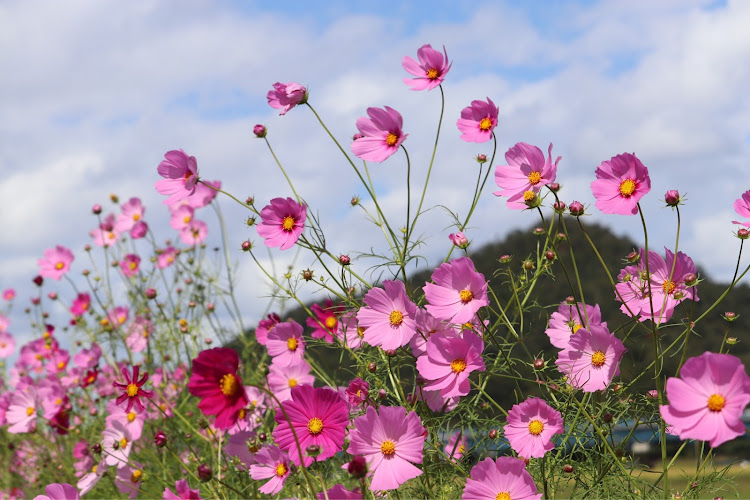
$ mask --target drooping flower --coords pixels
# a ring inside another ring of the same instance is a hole
[[[272,445],[270,446],[263,446],[255,455],[256,463],[250,466],[250,474],[253,480],[262,480],[269,479],[266,483],[259,488],[259,492],[270,495],[274,495],[283,489],[284,484],[290,473],[290,459],[288,454],[276,446]]]
[[[281,402],[282,410],[275,413],[277,425],[273,432],[274,440],[281,449],[287,451],[295,464],[300,465],[304,462],[306,467],[313,463],[313,457],[305,454],[309,445],[319,445],[320,453],[314,460],[321,461],[331,457],[342,450],[346,428],[349,422],[346,403],[339,394],[328,388],[314,388],[308,384],[291,388],[291,400]],[[295,434],[299,444],[298,448]]]
[[[202,351],[192,363],[192,375],[187,386],[190,393],[201,399],[198,406],[205,415],[217,415],[214,424],[217,429],[227,429],[233,426],[237,420],[240,410],[246,406],[248,402],[241,380],[238,374],[239,358],[237,352],[230,348],[219,347]]]
[[[47,249],[44,253],[44,257],[38,260],[39,272],[40,276],[51,278],[58,281],[70,270],[70,266],[74,258],[73,253],[67,248],[58,244],[54,249]]]
[[[127,277],[131,277],[135,276],[138,272],[141,259],[138,255],[132,254],[127,254],[119,263],[120,268],[123,275]]]
[[[122,367],[121,372],[126,381],[125,383],[118,382],[114,382],[114,387],[125,390],[116,400],[117,406],[127,400],[127,404],[125,409],[125,413],[130,412],[134,404],[138,409],[139,412],[143,412],[145,408],[140,399],[142,397],[151,398],[154,392],[142,390],[142,387],[148,379],[149,374],[145,372],[140,379],[138,379],[140,366],[135,364],[132,368],[132,378],[126,367]]]
[[[519,404],[514,405],[508,413],[507,422],[504,428],[504,433],[514,451],[520,456],[526,458],[542,458],[546,452],[554,448],[552,437],[556,434],[562,434],[564,430],[562,415],[540,398],[530,398]]]
[[[332,299],[326,299],[322,307],[318,304],[312,304],[310,307],[311,312],[315,314],[315,318],[309,317],[306,320],[307,326],[313,328],[311,336],[316,339],[322,339],[329,343],[333,343],[333,337],[336,333],[338,329],[338,322],[337,317],[341,312],[341,308],[334,306]]]
[[[464,249],[468,247],[470,242],[464,234],[464,233],[460,231],[458,232],[449,234],[449,239],[455,246],[459,248]]]
[[[191,489],[187,480],[188,479],[180,479],[175,482],[175,486],[176,494],[172,492],[169,488],[165,488],[163,495],[163,500],[202,500],[199,489]]]
[[[440,265],[433,273],[431,278],[434,283],[427,283],[423,288],[428,304],[424,307],[431,315],[438,319],[460,324],[470,321],[480,308],[489,304],[487,296],[487,283],[483,275],[475,270],[473,262],[467,257],[462,257]]]
[[[374,407],[369,406],[365,414],[354,420],[354,428],[350,432],[350,444],[347,453],[365,456],[372,475],[370,487],[374,491],[395,489],[405,482],[422,474],[422,470],[413,465],[422,463],[426,432],[418,415],[413,411],[407,413],[404,407],[381,406],[377,412]]]
[[[742,217],[750,218],[750,189],[741,195],[741,197],[736,200],[733,205],[735,212]],[[750,221],[731,221],[735,224],[742,225],[746,227],[750,227]]]
[[[281,367],[286,367],[299,363],[304,359],[305,343],[303,336],[303,328],[300,324],[293,320],[276,324],[268,334],[266,345],[269,354],[272,358],[272,363]]]
[[[496,460],[487,458],[473,467],[463,491],[462,500],[540,500],[542,495],[538,493],[533,479],[526,469],[524,461],[513,457],[500,457]]]
[[[274,313],[269,313],[266,319],[260,321],[255,331],[256,338],[259,344],[266,345],[268,333],[275,327],[275,325],[281,322],[281,319],[278,314]]]
[[[369,290],[363,299],[365,306],[360,309],[357,315],[359,327],[365,328],[363,340],[373,346],[380,346],[383,350],[396,349],[407,344],[416,333],[416,326],[415,322],[416,306],[409,298],[406,292],[404,283],[400,281],[391,281],[385,280],[382,288],[373,288]]]
[[[587,322],[591,325],[607,327],[607,323],[601,321],[601,313],[598,303],[592,306],[580,302],[571,304],[564,300],[560,305],[557,312],[551,314],[548,327],[545,332],[548,336],[552,345],[560,349],[566,348],[572,335],[582,328],[586,328]]]
[[[287,198],[275,198],[266,206],[262,209],[260,214],[262,221],[257,228],[258,234],[265,239],[265,245],[270,248],[279,246],[282,251],[292,247],[303,233],[307,210],[305,205],[297,203],[293,198]]]
[[[419,374],[427,380],[423,388],[428,391],[439,391],[443,398],[467,395],[470,391],[469,375],[474,371],[485,371],[485,366],[481,355],[485,345],[478,335],[469,333],[462,337],[446,334],[437,333],[430,336],[427,342],[426,354],[417,358],[417,367]]]
[[[291,399],[291,390],[300,385],[312,385],[316,378],[310,374],[311,368],[307,362],[303,361],[300,363],[284,368],[272,364],[269,369],[269,373],[267,378],[270,392],[281,402]]]
[[[371,107],[366,110],[369,117],[361,117],[357,120],[356,125],[363,137],[356,139],[351,146],[351,151],[359,158],[366,161],[382,162],[395,153],[409,135],[403,133],[403,118],[399,112],[385,105],[384,109]]]
[[[273,84],[273,89],[267,93],[267,99],[268,103],[272,108],[281,109],[280,115],[284,115],[295,106],[306,102],[308,97],[307,90],[304,86],[294,82],[284,83],[277,82]]]
[[[157,167],[158,172],[164,179],[156,182],[155,187],[158,192],[163,195],[169,195],[169,197],[163,201],[163,204],[170,205],[190,196],[194,193],[198,179],[197,161],[195,157],[189,156],[181,149],[177,150],[172,150],[165,153],[165,158]]]
[[[402,67],[417,78],[405,78],[403,82],[412,87],[411,90],[431,90],[438,86],[442,83],[452,64],[448,59],[447,52],[444,45],[444,53],[442,54],[437,50],[433,49],[430,44],[424,44],[417,52],[418,62],[408,56],[404,56],[402,60]]]
[[[568,377],[568,383],[575,388],[581,389],[585,392],[592,392],[605,389],[614,377],[620,373],[619,366],[621,358],[626,349],[621,341],[604,327],[590,324],[588,329],[582,328],[576,333],[570,337],[569,345],[559,353],[556,362],[559,371]]]
[[[457,127],[462,132],[461,139],[467,142],[472,142],[481,143],[489,141],[498,122],[499,109],[490,98],[487,98],[487,102],[479,100],[472,101],[471,105],[463,109],[461,113],[461,117],[457,122]]]
[[[660,406],[660,413],[665,421],[681,439],[692,439],[710,442],[710,447],[718,447],[723,443],[745,434],[746,428],[742,420],[743,411],[750,402],[750,380],[740,359],[732,355],[706,352],[699,356],[688,359],[680,370],[680,378],[669,377],[666,384],[666,394],[669,404]]]
[[[358,377],[351,381],[345,392],[345,393],[348,398],[349,404],[353,406],[358,406],[367,400],[369,392],[369,383]]]
[[[595,204],[602,212],[611,214],[632,215],[638,212],[637,202],[651,189],[651,183],[647,168],[643,164],[634,154],[624,153],[611,158],[609,161],[603,161],[596,169],[597,180],[591,183],[592,192],[597,200]]]
[[[552,183],[556,177],[557,166],[561,158],[559,155],[553,164],[551,156],[552,142],[549,146],[546,160],[541,149],[536,146],[521,142],[510,148],[505,154],[508,165],[498,165],[495,174],[495,182],[502,189],[493,193],[497,196],[509,197],[506,204],[509,208],[522,210],[527,208],[526,202],[530,192],[537,194],[542,186]]]
[[[67,483],[53,483],[45,486],[45,491],[46,495],[37,495],[33,500],[77,500],[81,497],[77,488]]]

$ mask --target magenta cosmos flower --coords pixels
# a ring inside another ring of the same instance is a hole
[[[305,87],[297,83],[292,82],[288,83],[282,83],[278,82],[273,84],[273,89],[267,93],[268,104],[273,108],[277,109],[281,109],[280,115],[284,115],[295,106],[307,102],[308,95]]]
[[[266,346],[268,353],[272,358],[272,363],[281,367],[287,367],[299,363],[304,359],[305,343],[303,336],[303,327],[294,320],[276,324],[273,329],[268,332]]]
[[[273,433],[274,440],[281,449],[288,452],[292,461],[298,465],[303,464],[308,467],[315,460],[305,452],[309,445],[318,445],[321,451],[316,460],[321,461],[331,457],[342,450],[346,428],[349,422],[346,403],[339,394],[328,388],[314,388],[308,384],[291,388],[291,400],[281,402],[282,410],[276,411],[275,418],[278,424]],[[295,434],[299,444],[298,448]]]
[[[125,413],[130,412],[134,404],[141,413],[145,408],[140,399],[142,397],[151,398],[154,392],[142,390],[142,386],[148,381],[149,374],[145,372],[140,379],[138,378],[140,368],[139,364],[132,367],[132,378],[126,367],[121,368],[121,372],[126,381],[125,383],[117,382],[113,383],[114,387],[124,390],[122,394],[117,397],[116,404],[118,405],[127,400],[127,405],[125,409]]]
[[[569,345],[559,353],[556,362],[559,371],[568,377],[568,383],[575,388],[581,389],[585,392],[592,392],[605,389],[613,378],[620,373],[619,366],[620,360],[625,350],[623,343],[604,327],[590,324],[588,329],[582,328],[575,334],[570,337]]]
[[[138,272],[141,259],[138,255],[132,254],[127,254],[119,263],[120,268],[123,275],[127,277],[131,277],[135,276]]]
[[[438,267],[433,273],[431,278],[434,283],[427,283],[423,288],[428,304],[424,307],[431,315],[438,319],[460,324],[469,322],[481,307],[489,305],[489,301],[487,297],[487,283],[483,275],[475,270],[473,262],[467,257],[461,257]]]
[[[733,206],[737,214],[741,216],[741,217],[750,218],[750,189],[742,194],[740,198],[735,201]],[[742,222],[738,221],[731,221],[735,224],[742,225],[746,227],[750,227],[750,221],[746,221]]]
[[[463,491],[462,500],[540,500],[542,495],[537,493],[537,488],[531,476],[526,470],[524,461],[511,457],[499,457],[496,461],[488,458],[478,464],[472,469]]]
[[[40,276],[51,278],[59,281],[70,269],[70,265],[74,259],[73,253],[67,248],[58,244],[54,249],[47,249],[44,253],[44,257],[38,260],[39,272]]]
[[[250,474],[253,480],[268,480],[264,485],[259,488],[260,492],[270,495],[274,495],[283,489],[284,484],[290,473],[290,460],[288,454],[277,447],[272,445],[262,447],[254,456],[257,463],[250,466]]]
[[[546,452],[554,448],[552,437],[556,434],[560,434],[564,432],[563,420],[561,414],[539,398],[530,398],[519,404],[514,405],[508,413],[507,422],[504,428],[504,433],[514,451],[520,456],[526,458],[542,458]]]
[[[169,197],[163,201],[163,204],[171,205],[191,195],[195,192],[196,186],[198,180],[197,161],[195,157],[189,156],[181,149],[168,151],[165,155],[165,159],[157,166],[158,173],[165,179],[156,182],[155,187],[158,192],[163,195],[169,195]]]
[[[403,133],[403,119],[399,112],[385,105],[385,109],[371,107],[366,110],[369,117],[362,117],[357,120],[356,125],[363,137],[356,139],[351,146],[351,151],[359,158],[366,161],[382,162],[396,152],[408,135]]]
[[[706,352],[699,356],[688,359],[680,370],[680,378],[669,377],[666,384],[666,393],[669,404],[660,407],[661,416],[681,439],[693,439],[710,442],[710,447],[716,447],[746,433],[746,426],[741,420],[744,408],[750,403],[750,380],[741,361],[736,356]]]
[[[406,409],[402,407],[381,406],[378,411],[370,405],[365,414],[354,420],[354,429],[350,431],[350,442],[348,453],[365,457],[372,475],[370,486],[371,490],[378,491],[395,489],[405,482],[422,474],[422,470],[413,465],[422,463],[426,431],[416,413],[412,411],[407,414]]]
[[[549,326],[545,332],[548,336],[552,345],[560,349],[564,349],[568,346],[571,336],[577,332],[580,328],[585,328],[586,324],[598,326],[607,327],[606,322],[602,322],[601,313],[598,303],[592,306],[580,302],[571,304],[565,301],[560,304],[558,311],[550,315]]]
[[[538,193],[542,186],[552,183],[556,177],[557,166],[562,156],[557,157],[553,164],[551,159],[552,143],[548,146],[548,155],[546,160],[540,148],[526,143],[521,142],[509,149],[505,154],[508,165],[497,166],[495,174],[495,182],[502,189],[493,193],[497,196],[508,197],[507,206],[512,209],[523,209],[527,208],[526,202],[530,196]]]
[[[202,500],[199,489],[191,489],[187,480],[188,479],[182,479],[175,482],[175,487],[176,493],[172,492],[169,488],[165,488],[162,496],[163,500]]]
[[[415,313],[418,307],[409,299],[403,282],[385,280],[382,288],[373,288],[369,290],[363,299],[365,306],[361,308],[357,314],[358,327],[364,328],[364,341],[373,346],[380,346],[383,350],[396,349],[407,344],[416,333]]]
[[[289,198],[275,198],[266,206],[262,209],[260,214],[262,221],[258,226],[258,234],[265,239],[265,245],[270,248],[279,246],[282,251],[292,247],[303,233],[306,217],[307,207]]]
[[[34,498],[34,500],[77,500],[81,497],[77,488],[67,483],[52,483],[45,487],[45,491],[46,495],[39,495]]]
[[[333,336],[338,332],[338,323],[337,316],[341,314],[341,308],[334,305],[332,299],[325,299],[323,306],[316,304],[312,304],[310,308],[311,312],[315,314],[315,318],[309,316],[306,320],[306,326],[313,328],[311,335],[313,339],[322,339],[328,343],[333,343]]]
[[[593,194],[597,200],[595,204],[602,212],[610,214],[631,215],[638,213],[637,203],[644,195],[650,191],[651,183],[647,168],[643,164],[634,154],[624,153],[613,157],[608,161],[603,161],[596,169],[597,180],[590,183]]]
[[[262,345],[266,345],[268,333],[275,327],[275,325],[281,322],[281,319],[279,315],[275,313],[271,313],[267,315],[267,318],[260,321],[255,331],[257,342]]]
[[[485,371],[485,365],[481,355],[485,344],[478,335],[468,332],[463,337],[442,333],[436,333],[430,336],[427,342],[425,355],[419,357],[416,363],[419,374],[427,380],[423,390],[430,391],[440,391],[440,395],[444,398],[467,395],[470,391],[469,375],[474,371]]]
[[[438,86],[442,83],[453,63],[448,61],[447,51],[443,45],[444,53],[442,54],[437,50],[433,49],[430,44],[424,44],[417,52],[418,62],[408,56],[404,56],[402,63],[403,68],[408,72],[417,78],[405,78],[403,82],[412,87],[411,90],[431,90]]]
[[[192,363],[192,374],[187,387],[191,395],[201,398],[198,408],[206,415],[217,415],[214,424],[217,429],[228,429],[236,423],[240,412],[248,403],[247,397],[238,373],[239,359],[237,352],[230,348],[221,347],[202,351]]]
[[[461,139],[467,142],[471,142],[482,143],[490,140],[494,129],[498,122],[499,109],[491,99],[487,98],[487,102],[476,100],[472,101],[471,105],[463,109],[461,113],[461,117],[457,122],[458,129],[462,132]]]

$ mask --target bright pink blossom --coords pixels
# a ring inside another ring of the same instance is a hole
[[[626,349],[621,341],[613,335],[605,327],[589,324],[590,330],[583,328],[570,337],[569,345],[559,353],[556,362],[559,371],[568,377],[568,382],[571,386],[581,389],[585,392],[592,392],[605,389],[614,377],[620,373],[619,366],[621,358]]]
[[[139,495],[143,474],[143,468],[139,463],[134,463],[135,467],[126,464],[118,468],[114,482],[119,492],[123,494],[128,494],[128,498],[133,499]]]
[[[266,345],[268,333],[275,327],[275,325],[281,322],[281,319],[278,314],[274,313],[269,313],[266,319],[260,321],[255,331],[257,341],[262,345]]]
[[[192,363],[192,374],[187,387],[191,394],[201,399],[198,406],[205,415],[217,415],[214,424],[217,429],[227,429],[233,426],[237,420],[240,412],[248,403],[246,394],[238,374],[239,362],[239,357],[236,351],[230,348],[222,347],[201,351]]]
[[[110,399],[106,406],[106,411],[107,415],[105,419],[106,427],[114,427],[114,422],[119,422],[123,428],[127,430],[133,441],[138,440],[141,436],[147,417],[145,412],[137,412],[132,409],[128,412],[123,412],[121,407],[119,407],[115,399]]]
[[[90,297],[88,293],[79,293],[72,303],[70,310],[73,316],[77,317],[81,316],[88,311],[91,301]]]
[[[457,127],[462,132],[461,139],[467,142],[483,143],[488,141],[492,138],[493,130],[497,126],[499,110],[492,100],[487,97],[487,102],[479,100],[472,101],[471,105],[463,109],[461,113],[461,117],[457,122]]]
[[[195,210],[194,208],[188,205],[181,205],[171,212],[170,225],[173,228],[180,231],[189,226],[193,219]]]
[[[374,407],[369,406],[365,414],[354,420],[354,428],[349,432],[350,442],[348,453],[365,457],[372,475],[370,487],[374,491],[395,489],[405,482],[422,474],[422,470],[413,465],[423,463],[423,449],[427,433],[415,411],[408,412],[402,407],[381,406],[377,412]]]
[[[734,202],[733,206],[737,214],[741,216],[741,217],[750,218],[750,189],[741,195],[741,197]],[[746,221],[742,222],[738,221],[731,221],[735,224],[742,225],[746,227],[750,227],[750,221]]]
[[[504,155],[508,164],[497,166],[495,174],[495,183],[502,189],[493,193],[497,196],[509,197],[506,204],[509,208],[522,210],[527,208],[526,202],[531,193],[537,194],[543,186],[555,182],[557,166],[562,156],[557,157],[553,164],[551,156],[552,142],[549,146],[546,160],[543,153],[537,146],[521,142],[510,148]]]
[[[443,398],[467,395],[470,391],[469,375],[474,371],[485,371],[485,365],[481,355],[485,344],[478,335],[471,333],[458,337],[453,335],[436,333],[430,336],[427,342],[426,354],[417,359],[417,367],[419,374],[427,380],[424,386],[424,390],[431,391],[439,391]]]
[[[289,197],[287,198],[274,198],[270,203],[262,209],[260,215],[262,220],[257,229],[259,235],[264,238],[266,247],[280,247],[281,251],[292,247],[303,233],[308,208]]]
[[[542,495],[538,493],[533,479],[526,469],[524,461],[513,457],[500,457],[496,460],[487,458],[480,462],[472,469],[463,491],[462,500],[488,500],[501,499],[524,500],[540,500]]]
[[[139,374],[140,366],[135,364],[132,368],[132,378],[126,367],[122,367],[121,372],[125,379],[125,383],[119,382],[114,382],[113,386],[124,391],[116,400],[117,406],[127,400],[127,404],[125,409],[125,413],[130,412],[134,404],[139,412],[143,412],[145,408],[140,398],[151,398],[154,392],[141,389],[148,379],[149,374],[145,372],[139,380]]]
[[[272,108],[281,109],[280,115],[284,115],[292,108],[299,104],[304,104],[307,100],[308,95],[305,87],[297,83],[292,82],[288,83],[282,83],[278,82],[273,84],[273,89],[267,93],[267,99],[268,103]]]
[[[266,346],[268,353],[272,358],[272,363],[281,367],[287,367],[291,365],[300,363],[304,359],[305,345],[305,341],[303,337],[303,328],[300,324],[293,320],[276,324],[273,329],[269,331]]]
[[[108,247],[115,243],[119,237],[120,233],[116,231],[114,227],[115,223],[115,218],[114,214],[108,214],[103,221],[101,221],[98,228],[89,233],[97,246],[101,246]]]
[[[172,265],[176,259],[177,253],[176,249],[171,246],[167,246],[162,252],[157,255],[156,266],[157,268],[162,269],[166,268]]]
[[[13,354],[15,347],[15,341],[13,336],[8,332],[0,330],[0,359],[6,358]]]
[[[303,361],[300,363],[284,368],[272,364],[269,369],[268,380],[269,389],[278,400],[282,402],[291,399],[291,390],[300,385],[312,385],[316,378],[310,374],[311,368],[307,362]]]
[[[357,315],[359,327],[365,328],[363,340],[373,346],[379,346],[386,350],[391,349],[396,349],[407,344],[416,333],[415,315],[417,309],[415,304],[408,298],[403,281],[387,281],[382,282],[383,288],[373,288],[368,291],[363,300],[365,306],[360,309]]]
[[[342,450],[346,428],[349,422],[346,403],[339,394],[328,388],[314,388],[309,385],[295,386],[291,391],[291,400],[281,402],[282,409],[275,414],[277,425],[273,432],[273,437],[278,446],[289,453],[291,461],[298,465],[304,463],[306,467],[313,463],[314,458],[305,454],[308,446],[317,444],[320,448],[320,453],[314,460],[322,461],[333,456]]]
[[[82,348],[74,357],[74,361],[76,365],[84,369],[89,369],[93,368],[97,365],[102,354],[101,347],[96,342],[92,343],[90,348]]]
[[[408,56],[404,56],[402,62],[402,67],[417,78],[405,78],[403,82],[412,87],[411,90],[431,90],[438,86],[442,83],[452,64],[448,59],[447,52],[443,46],[444,52],[442,55],[438,50],[433,49],[430,44],[424,44],[417,52],[418,62]]]
[[[250,475],[255,481],[269,479],[266,483],[259,488],[259,492],[270,495],[274,495],[282,489],[291,469],[289,455],[278,447],[272,445],[270,446],[263,446],[255,455],[256,463],[250,466]]]
[[[512,407],[507,416],[507,423],[504,428],[504,433],[514,451],[520,456],[526,458],[542,458],[546,452],[554,448],[553,436],[564,432],[563,420],[561,414],[540,398],[530,398]]]
[[[353,406],[358,406],[367,400],[369,392],[369,383],[358,377],[351,381],[345,392],[348,399],[349,404]]]
[[[316,495],[317,500],[361,500],[364,498],[361,492],[358,488],[353,491],[349,491],[342,484],[338,484],[324,492],[320,492]]]
[[[688,359],[680,370],[680,378],[669,377],[666,384],[666,393],[669,404],[660,406],[661,415],[665,421],[681,439],[692,439],[710,442],[711,447],[717,447],[726,442],[745,434],[746,428],[742,420],[743,411],[750,402],[750,380],[740,359],[732,355],[706,352],[699,356]]]
[[[428,303],[424,308],[437,319],[460,324],[470,321],[480,308],[489,304],[487,293],[487,283],[483,275],[475,270],[473,262],[467,257],[462,257],[440,265],[433,273],[431,278],[434,283],[428,283],[423,287],[425,298]]]
[[[334,305],[332,299],[326,299],[323,306],[316,304],[312,304],[310,308],[315,315],[315,318],[309,317],[306,320],[306,326],[313,328],[311,336],[316,339],[323,339],[328,343],[332,343],[333,337],[336,333],[338,329],[338,322],[337,318],[341,312],[341,308]]]
[[[446,333],[450,335],[458,336],[459,332],[452,328],[450,324],[446,321],[437,319],[425,310],[420,308],[415,315],[415,321],[417,330],[417,334],[410,340],[410,346],[413,356],[418,357],[426,353],[426,344],[431,335],[438,333]]]
[[[449,234],[449,240],[457,247],[463,249],[467,248],[469,245],[469,241],[463,232],[458,232]]]
[[[36,421],[40,404],[36,390],[32,385],[25,390],[17,390],[13,392],[10,399],[10,403],[5,413],[5,418],[9,426],[6,432],[13,433],[26,433],[30,432],[36,428]]]
[[[452,434],[444,448],[444,451],[450,461],[455,462],[459,461],[466,453],[468,449],[466,436],[462,431],[457,431]]]
[[[596,200],[596,207],[604,213],[626,215],[632,215],[638,212],[637,202],[651,189],[651,183],[647,168],[643,164],[634,154],[624,153],[611,158],[609,161],[603,161],[596,169],[597,180],[591,183],[591,188]]]
[[[336,336],[345,346],[353,350],[359,349],[362,345],[365,329],[364,327],[359,326],[356,316],[357,312],[349,311],[342,314],[338,320],[338,330]]]
[[[124,276],[128,277],[132,277],[137,274],[139,270],[139,266],[141,259],[138,255],[132,254],[128,254],[119,262],[120,269]]]
[[[33,500],[78,500],[80,497],[78,489],[70,484],[64,483],[52,483],[45,487],[45,491],[46,495],[37,495]]]
[[[191,489],[187,480],[188,479],[180,479],[175,482],[175,486],[176,494],[172,492],[169,488],[165,488],[162,496],[163,500],[202,500],[199,489]]]
[[[545,332],[548,336],[552,345],[560,349],[564,349],[568,346],[571,335],[575,334],[580,328],[586,328],[587,320],[589,325],[601,326],[606,328],[607,324],[601,320],[601,312],[598,304],[591,306],[580,302],[571,304],[564,300],[560,305],[557,312],[555,312],[550,316],[549,325]]]
[[[192,246],[199,245],[205,240],[208,230],[207,224],[201,220],[193,219],[191,223],[180,231],[179,235],[181,240],[184,244]]]
[[[166,179],[155,182],[155,189],[161,194],[170,196],[162,202],[167,205],[173,204],[191,195],[195,192],[198,176],[197,161],[195,157],[189,156],[181,149],[179,150],[172,150],[165,153],[165,158],[157,167],[158,173]]]
[[[44,257],[38,260],[39,270],[40,276],[51,278],[59,281],[70,269],[70,265],[74,259],[73,253],[67,248],[58,244],[54,249],[47,249],[44,253]]]
[[[129,429],[120,421],[110,421],[103,432],[101,444],[102,450],[102,455],[107,465],[120,468],[128,466],[127,465],[134,441]]]
[[[145,210],[140,199],[136,197],[132,197],[125,203],[121,207],[121,212],[115,223],[115,230],[119,233],[124,233],[132,230],[136,224],[142,220]]]
[[[395,153],[409,135],[403,133],[403,118],[399,112],[385,105],[384,109],[371,107],[366,110],[369,117],[360,117],[355,124],[364,137],[359,138],[352,143],[351,150],[356,156],[365,161],[382,162]]]

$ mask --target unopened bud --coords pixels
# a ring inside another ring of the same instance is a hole
[[[377,370],[377,366],[376,363],[372,362],[370,362],[367,367],[368,371],[372,373],[373,373]]]
[[[488,437],[491,439],[496,439],[498,435],[498,431],[495,429],[491,429],[488,434]]]
[[[363,478],[367,473],[367,462],[364,456],[358,455],[354,456],[347,466],[347,470],[352,477],[357,478]]]
[[[261,124],[256,124],[253,128],[253,132],[256,137],[258,138],[262,138],[266,137],[267,134],[267,130],[265,126]]]
[[[563,201],[557,201],[553,204],[553,208],[555,212],[560,214],[564,213],[565,210],[567,206]]]
[[[744,239],[748,239],[749,236],[750,238],[750,231],[744,228],[742,228],[737,231],[737,237],[744,240]]]
[[[242,242],[241,246],[242,250],[246,252],[251,250],[252,248],[252,243],[248,240],[246,240]]]
[[[360,202],[360,201],[359,197],[355,195],[354,197],[353,195],[350,201],[351,206],[357,206]]]
[[[313,276],[313,271],[309,269],[307,269],[302,271],[302,276],[305,281],[309,281],[312,280]]]
[[[547,185],[547,187],[553,192],[558,192],[560,189],[560,184],[556,182],[554,182]],[[564,207],[564,202],[563,205]]]
[[[117,195],[113,193],[114,194],[110,194],[110,199],[113,203],[117,204],[119,201],[119,199]]]
[[[167,438],[165,433],[161,430],[158,430],[154,437],[154,442],[156,446],[161,448],[165,446],[167,442]]]
[[[147,299],[154,299],[157,295],[157,291],[153,288],[149,288],[145,291],[145,295]]]
[[[247,197],[245,203],[250,206],[252,206],[254,203],[254,199],[252,196],[248,196],[250,197]]]
[[[512,258],[512,256],[510,255],[504,254],[499,258],[499,262],[502,263],[509,263]]]
[[[523,268],[526,270],[532,270],[534,267],[533,262],[529,260],[525,260],[523,263]]]
[[[533,230],[533,234],[539,236],[544,235],[545,232],[543,228],[541,227],[535,227]]]
[[[538,358],[534,360],[533,365],[536,370],[540,370],[543,368],[544,368],[545,363],[543,359],[542,358]]]
[[[478,154],[476,157],[476,161],[481,164],[486,163],[487,161],[487,156],[484,154]]]
[[[205,482],[211,480],[212,476],[212,470],[210,466],[206,464],[200,464],[197,469],[197,474],[200,480]]]
[[[102,208],[101,205],[97,204],[94,204],[92,207],[92,213],[96,215],[100,214],[102,212]]]
[[[351,260],[349,256],[345,255],[341,255],[339,258],[339,261],[341,265],[346,266],[350,264]]]
[[[320,446],[316,444],[309,444],[306,449],[307,455],[312,457],[316,457],[320,454],[321,450]]]
[[[563,467],[563,471],[568,474],[572,473],[574,471],[574,467],[573,466],[569,464],[565,464]]]
[[[576,304],[576,300],[574,296],[567,296],[565,300],[566,304],[570,305],[574,305]]]
[[[698,279],[696,275],[692,273],[690,273],[684,276],[685,285],[689,286],[695,286],[697,283]]]
[[[735,337],[728,337],[726,341],[727,344],[731,345],[735,345],[737,342],[737,338]]]
[[[545,258],[548,260],[554,260],[555,258],[555,252],[550,250],[545,253]]]
[[[571,215],[576,217],[580,216],[584,214],[585,209],[582,203],[578,201],[573,201],[569,206],[568,208]]]

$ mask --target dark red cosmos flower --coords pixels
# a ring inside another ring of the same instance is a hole
[[[125,410],[126,414],[130,412],[134,404],[137,406],[139,411],[143,411],[145,407],[140,400],[141,397],[151,398],[153,395],[153,391],[146,391],[141,388],[148,379],[149,376],[147,372],[138,380],[140,366],[136,365],[132,369],[132,379],[126,367],[121,368],[121,374],[126,378],[126,383],[114,382],[113,385],[117,388],[125,390],[116,400],[116,404],[120,405],[123,401],[128,400],[127,406]]]
[[[192,374],[188,385],[189,393],[201,399],[198,406],[205,415],[217,415],[214,424],[217,429],[227,429],[233,426],[237,421],[240,410],[249,404],[241,379],[237,373],[239,365],[239,358],[237,352],[230,348],[215,348],[201,351],[197,358],[192,361]]]

